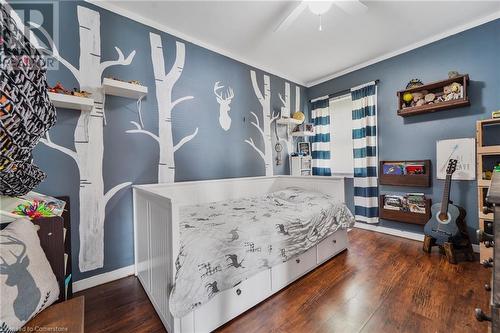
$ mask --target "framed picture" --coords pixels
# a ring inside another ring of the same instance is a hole
[[[298,151],[299,155],[309,156],[311,154],[310,147],[310,143],[308,142],[298,142]]]
[[[437,157],[436,170],[437,179],[445,179],[447,166],[450,159],[458,159],[457,169],[452,178],[455,180],[475,180],[476,176],[476,157],[475,151],[476,145],[475,138],[462,138],[458,139],[442,140],[437,141],[436,153]]]
[[[314,132],[314,124],[310,123],[306,124],[305,123],[304,130],[307,132]]]

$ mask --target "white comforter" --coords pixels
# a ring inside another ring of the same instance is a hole
[[[219,292],[232,287],[261,271],[288,260],[302,253],[340,228],[346,228],[353,225],[354,219],[351,213],[344,203],[338,202],[332,197],[321,193],[308,191],[296,188],[291,188],[258,197],[236,199],[228,201],[181,207],[181,248],[176,263],[177,269],[175,283],[170,296],[170,310],[175,317],[181,317],[208,301]]]

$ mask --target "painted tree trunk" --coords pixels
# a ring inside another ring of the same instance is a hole
[[[101,86],[101,78],[98,69],[101,63],[100,59],[100,20],[97,12],[78,6],[78,15],[80,26],[80,89],[91,92],[94,100],[94,108],[89,112],[81,112],[74,135],[75,141],[75,147],[79,161],[80,179],[80,223],[79,227],[80,241],[79,263],[80,271],[87,271],[102,267],[104,260],[104,227],[105,213],[104,184],[102,171],[104,151],[103,136],[103,121],[104,111],[103,107],[104,95]]]
[[[282,98],[283,105],[284,105],[281,110],[281,116],[284,117],[291,117],[291,110],[290,89],[290,84],[289,82],[285,82],[285,92],[284,99]],[[293,139],[289,132],[287,127],[287,138],[286,143],[288,156],[289,155],[293,152]]]
[[[254,90],[257,97],[262,107],[263,117],[263,133],[264,149],[263,156],[264,154],[265,172],[265,176],[273,176],[273,156],[271,146],[271,124],[272,122],[271,107],[270,78],[268,75],[264,75],[264,87],[263,94],[259,89],[256,76],[256,72],[252,70],[251,73],[251,79]]]
[[[91,111],[81,111],[74,134],[75,151],[58,145],[51,141],[49,135],[40,141],[50,147],[56,149],[73,158],[78,167],[80,176],[79,207],[79,234],[80,238],[79,261],[79,268],[81,272],[88,271],[103,267],[104,263],[104,227],[106,206],[110,199],[120,190],[130,185],[130,181],[120,184],[104,192],[103,170],[104,144],[103,140],[104,122],[104,103],[105,97],[101,81],[102,74],[105,68],[114,65],[129,65],[135,54],[135,50],[125,59],[121,51],[116,47],[119,56],[118,60],[101,63],[100,18],[99,12],[78,5],[77,10],[79,24],[80,46],[80,55],[79,70],[61,56],[52,40],[52,55],[72,73],[79,83],[80,89],[90,92],[94,101],[94,106]]]
[[[161,38],[158,34],[150,33],[151,52],[156,88],[156,99],[157,97],[159,123],[158,130],[159,155],[158,178],[158,183],[171,183],[175,181],[175,162],[174,155],[175,151],[197,134],[198,129],[191,135],[183,138],[175,147],[173,143],[172,120],[172,110],[180,102],[195,98],[192,96],[186,96],[172,102],[172,90],[174,85],[180,77],[183,70],[185,59],[185,45],[180,42],[176,42],[176,58],[171,70],[166,74],[165,70],[163,50]]]

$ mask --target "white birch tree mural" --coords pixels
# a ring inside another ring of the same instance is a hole
[[[281,117],[291,117],[291,110],[290,89],[290,83],[286,82],[285,83],[285,91],[284,98],[280,93],[279,96],[280,100],[283,106],[281,108]],[[288,125],[286,129],[287,133],[286,140],[282,140],[285,142],[287,149],[287,154],[291,154],[293,147],[293,141],[288,127]]]
[[[263,123],[263,127],[261,128],[258,116],[253,112],[251,112],[255,120],[250,123],[258,130],[258,131],[261,136],[264,143],[264,148],[263,150],[257,147],[252,137],[243,141],[247,143],[254,149],[263,160],[265,165],[265,176],[273,176],[273,156],[271,148],[271,124],[280,116],[276,113],[271,114],[271,95],[270,78],[268,75],[264,75],[264,88],[263,93],[259,88],[255,71],[251,70],[250,72],[252,85],[255,93],[262,107]]]
[[[172,101],[172,91],[175,84],[179,79],[182,73],[185,61],[185,47],[184,43],[176,42],[176,58],[172,67],[168,73],[165,72],[165,63],[162,43],[160,35],[154,33],[150,33],[150,38],[151,52],[156,88],[156,95],[158,107],[158,135],[144,129],[141,125],[136,122],[130,122],[137,128],[125,131],[128,133],[141,133],[150,136],[158,143],[159,149],[158,183],[171,183],[175,181],[175,164],[174,153],[185,144],[193,139],[198,134],[198,128],[195,129],[193,133],[183,138],[175,145],[173,143],[172,120],[172,110],[180,103],[195,98],[192,96],[185,96]]]
[[[130,185],[132,182],[123,182],[104,192],[103,169],[104,146],[103,137],[105,111],[103,103],[105,96],[102,87],[102,74],[108,67],[116,65],[130,65],[135,55],[135,50],[125,58],[121,50],[117,47],[118,58],[114,60],[101,62],[100,17],[99,13],[86,7],[78,6],[77,11],[79,25],[80,45],[79,65],[78,69],[62,57],[50,36],[45,32],[45,37],[50,41],[51,49],[46,51],[70,71],[79,83],[80,89],[90,92],[94,101],[94,106],[91,111],[81,111],[74,134],[74,142],[75,150],[61,146],[52,141],[50,136],[47,132],[46,138],[41,140],[45,145],[71,157],[78,166],[80,177],[79,202],[79,238],[80,242],[79,257],[79,268],[81,272],[88,271],[103,267],[104,259],[104,227],[106,207],[112,197],[119,191]]]

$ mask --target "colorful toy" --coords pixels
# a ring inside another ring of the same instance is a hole
[[[413,96],[412,93],[406,92],[403,96],[403,100],[408,104],[413,100]]]
[[[20,203],[12,213],[18,215],[22,216],[26,216],[32,219],[43,217],[49,217],[54,216],[53,210],[50,205],[42,201],[34,200],[34,201],[21,204]]]

